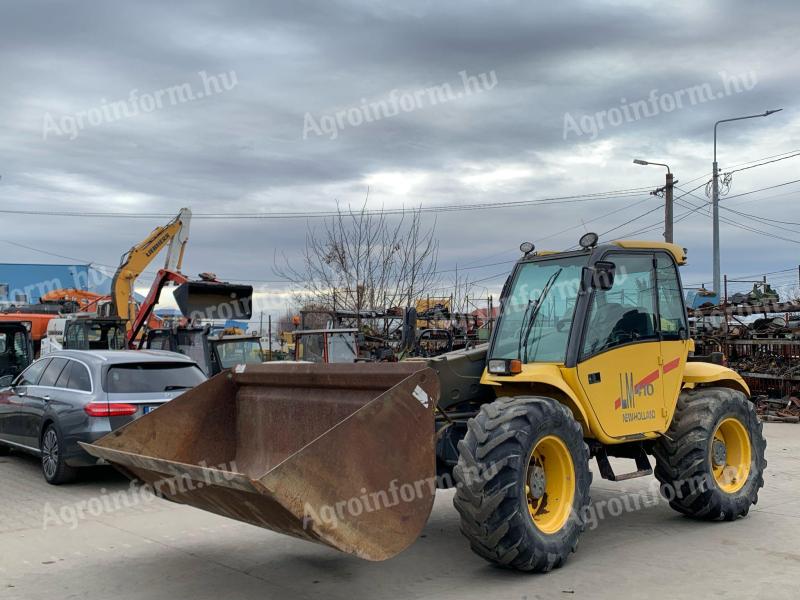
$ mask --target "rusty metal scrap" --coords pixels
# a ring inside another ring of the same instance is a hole
[[[769,352],[759,352],[753,355],[729,360],[729,366],[739,372],[750,372],[766,374],[781,378],[791,378],[796,376],[800,376],[800,363],[796,360],[789,357]]]
[[[756,404],[756,410],[763,421],[772,422],[777,422],[796,423],[800,422],[800,400],[795,395],[780,399],[772,399],[765,396],[757,396],[754,400]]]

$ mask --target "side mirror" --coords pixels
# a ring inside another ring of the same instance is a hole
[[[584,290],[592,289],[605,291],[613,287],[615,272],[615,263],[607,261],[597,261],[593,267],[584,267],[582,273],[582,286]]]
[[[7,375],[0,377],[0,388],[3,388],[11,386],[14,380],[14,376],[12,375]]]
[[[593,286],[595,289],[608,290],[612,288],[614,283],[616,264],[609,261],[597,261],[594,266]]]

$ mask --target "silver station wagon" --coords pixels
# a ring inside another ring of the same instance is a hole
[[[171,352],[143,350],[89,351],[65,350],[52,353],[36,361],[11,381],[0,381],[0,413],[0,455],[14,449],[40,456],[44,478],[51,484],[66,483],[75,478],[77,468],[97,465],[97,461],[80,448],[78,442],[92,442],[127,423],[157,408],[183,392],[206,380],[206,376],[194,361],[183,355]]]

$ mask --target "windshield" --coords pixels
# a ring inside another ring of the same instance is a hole
[[[298,360],[308,361],[318,363],[324,362],[323,341],[324,337],[322,333],[304,334],[296,338],[296,356]]]
[[[76,321],[67,322],[63,348],[85,350],[95,349],[104,350],[108,349],[115,350],[125,348],[125,329],[124,324],[117,322]]]
[[[178,363],[163,363],[154,362],[150,363],[125,364],[114,365],[109,368],[107,378],[107,392],[111,394],[118,393],[134,394],[139,393],[149,393],[190,388],[202,383],[206,378],[202,371],[194,364]]]
[[[221,368],[224,369],[230,368],[237,364],[249,364],[260,363],[263,361],[259,340],[255,339],[223,341],[217,342],[216,349]]]
[[[587,264],[588,255],[572,257],[526,263],[519,267],[508,296],[505,300],[490,354],[491,358],[506,359],[520,358],[529,362],[564,362],[581,276],[582,267]]]

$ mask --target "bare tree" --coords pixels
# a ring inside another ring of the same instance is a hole
[[[436,268],[438,244],[434,236],[435,221],[427,226],[419,209],[413,209],[391,212],[368,210],[365,203],[360,209],[343,208],[337,204],[336,215],[325,220],[321,226],[313,227],[309,222],[304,250],[300,259],[293,263],[283,256],[281,265],[276,265],[275,272],[290,282],[300,293],[300,303],[326,307],[332,310],[362,311],[414,304],[417,299],[423,298],[436,280]]]

